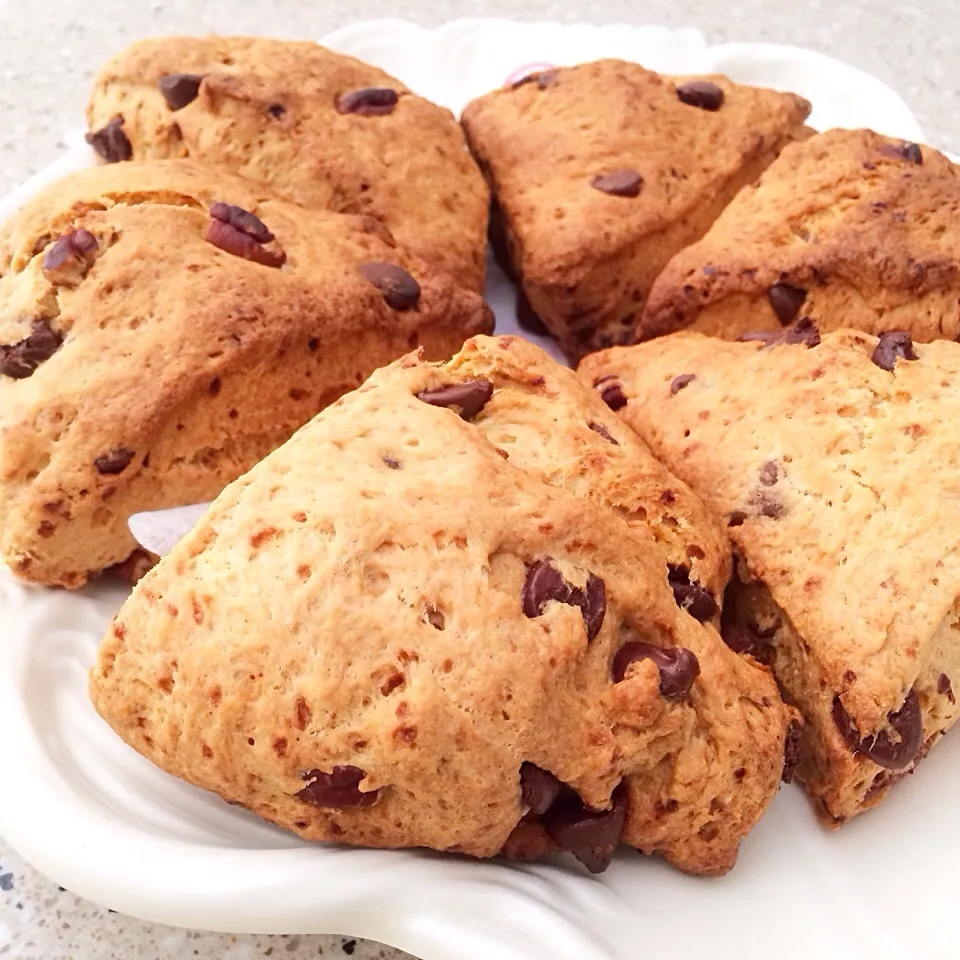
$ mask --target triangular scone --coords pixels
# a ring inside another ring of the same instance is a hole
[[[573,359],[597,348],[628,342],[654,279],[678,250],[700,238],[741,187],[753,181],[791,140],[806,133],[803,123],[811,107],[799,96],[735,84],[723,77],[690,79],[659,76],[636,64],[607,60],[539,74],[518,85],[483,96],[466,107],[462,117],[470,145],[487,176],[501,215],[506,254],[533,309]]]
[[[242,180],[182,160],[92,168],[48,187],[3,229],[0,251],[0,556],[20,578],[75,588],[106,567],[124,560],[135,547],[126,522],[135,511],[209,500],[333,400],[362,381],[371,371],[422,343],[432,357],[448,357],[471,335],[491,330],[492,316],[480,297],[398,247],[378,220],[302,209]]]
[[[727,527],[741,562],[724,611],[724,635],[732,645],[772,663],[784,692],[806,715],[805,755],[799,773],[826,819],[839,823],[880,801],[894,781],[913,768],[958,715],[952,683],[960,680],[960,529],[955,521],[960,502],[960,345],[945,340],[913,347],[903,332],[876,337],[840,330],[801,342],[732,343],[683,332],[639,346],[610,350],[585,360],[580,372],[588,381],[615,376],[629,402],[619,411],[669,467],[690,483]]]
[[[306,206],[379,217],[404,246],[474,290],[482,291],[485,267],[488,190],[466,149],[462,132],[451,112],[417,96],[382,70],[313,43],[237,37],[168,37],[138,41],[104,66],[96,79],[87,114],[92,142],[104,158],[113,161],[131,159],[190,158],[270,185],[277,194]]]
[[[656,281],[637,329],[636,339],[643,340],[683,328],[730,339],[750,330],[779,330],[801,316],[811,317],[822,332],[844,326],[874,333],[902,328],[919,340],[955,339],[960,332],[960,235],[955,227],[960,213],[960,180],[957,166],[932,148],[891,140],[867,130],[833,130],[788,147],[756,183],[739,194],[700,241],[676,254]]]
[[[137,587],[103,642],[90,681],[96,709],[128,743],[166,770],[312,839],[385,847],[422,846],[483,856],[530,852],[515,832],[571,850],[592,870],[602,870],[620,839],[695,873],[722,873],[777,789],[794,711],[781,703],[771,674],[731,652],[711,625],[700,624],[679,605],[667,577],[667,556],[639,519],[638,500],[624,480],[653,495],[658,476],[682,490],[603,406],[542,352],[512,338],[477,338],[445,366],[406,356],[342,398],[221,495],[195,529]],[[707,526],[702,543],[712,553],[717,535]]]

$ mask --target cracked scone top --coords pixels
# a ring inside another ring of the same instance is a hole
[[[788,147],[755,184],[742,190],[701,240],[676,254],[656,281],[636,330],[636,339],[643,340],[684,328],[729,339],[749,330],[779,330],[800,316],[810,316],[822,332],[844,326],[873,333],[902,328],[918,340],[955,339],[960,333],[960,243],[955,225],[960,214],[960,180],[957,167],[933,148],[888,139],[868,130],[833,130]]]
[[[729,651],[714,628],[690,616],[668,581],[668,558],[641,517],[642,498],[670,490],[681,510],[668,520],[685,528],[691,496],[571,373],[531,345],[513,338],[475,338],[447,364],[429,364],[412,355],[375,374],[363,387],[338,401],[221,495],[195,529],[139,584],[107,633],[91,675],[91,694],[97,710],[129,744],[166,770],[309,838],[383,847],[422,846],[484,856],[558,845],[574,852],[592,870],[602,870],[620,839],[692,872],[719,873],[733,865],[738,844],[777,791],[793,709],[783,706],[770,673]],[[713,558],[721,536],[704,520],[699,551]]]
[[[238,37],[165,37],[138,41],[104,66],[95,81],[87,114],[93,144],[106,160],[190,158],[270,185],[277,194],[309,207],[376,216],[383,220],[401,243],[469,288],[482,291],[486,259],[487,185],[467,152],[461,128],[449,111],[422,99],[380,69],[312,43]]]
[[[31,201],[0,231],[0,556],[21,579],[76,588],[103,568],[123,561],[135,548],[126,520],[135,511],[209,500],[338,396],[359,384],[371,371],[422,343],[432,357],[450,356],[469,335],[490,331],[491,315],[479,297],[398,247],[380,223],[367,218],[304,210],[249,182],[180,160],[94,167],[53,184]]]
[[[619,411],[670,468],[692,485],[727,528],[741,560],[724,609],[724,635],[733,646],[770,662],[787,696],[806,715],[804,753],[798,772],[826,819],[839,823],[882,800],[891,784],[914,767],[957,716],[953,683],[960,681],[960,536],[955,519],[960,498],[960,345],[946,341],[914,346],[903,332],[874,337],[854,331],[837,331],[800,342],[731,343],[686,332],[588,357],[579,372],[589,382],[614,376],[628,402]]]
[[[651,286],[672,255],[700,237],[740,188],[754,180],[792,139],[805,135],[810,104],[795,95],[732,83],[724,77],[691,79],[661,76],[629,62],[605,60],[542,73],[473,101],[462,114],[470,145],[488,179],[501,216],[492,225],[504,235],[498,240],[533,309],[573,360],[595,349],[629,341]]]

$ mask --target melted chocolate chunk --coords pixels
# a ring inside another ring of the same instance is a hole
[[[204,77],[196,74],[169,74],[161,77],[158,83],[158,87],[169,109],[173,112],[183,109],[197,98]]]
[[[768,461],[761,469],[759,477],[760,483],[766,486],[773,486],[778,482],[779,476],[779,472],[777,463],[773,461]]]
[[[599,393],[602,400],[614,411],[621,409],[628,402],[618,378],[614,375],[606,375],[594,381],[594,387]]]
[[[279,268],[286,262],[285,252],[269,250],[252,237],[228,223],[211,218],[204,233],[204,240],[214,246],[232,255],[273,268]]]
[[[697,581],[690,579],[689,570],[681,565],[668,564],[668,581],[673,591],[676,603],[683,609],[700,622],[705,622],[711,619],[718,611],[718,605],[712,594]]]
[[[308,784],[296,794],[298,799],[315,806],[340,808],[373,806],[379,798],[380,790],[361,792],[358,785],[366,776],[365,771],[353,765],[335,765],[330,773],[314,769],[304,772],[300,777]]]
[[[211,205],[210,216],[214,219],[227,224],[261,244],[268,244],[275,239],[274,235],[259,218],[252,213],[238,206],[220,202],[216,202]]]
[[[912,688],[900,708],[888,714],[886,718],[892,731],[884,730],[863,738],[843,705],[839,696],[835,696],[833,703],[833,719],[842,736],[853,751],[867,757],[875,763],[887,769],[900,770],[910,765],[917,756],[923,744],[923,720],[918,693]]]
[[[701,80],[694,80],[677,87],[677,95],[682,103],[712,112],[719,110],[724,102],[724,91],[717,85],[709,81]]]
[[[394,89],[373,87],[355,90],[341,95],[336,99],[336,108],[340,114],[354,114],[364,116],[382,116],[392,113],[399,100],[399,95]]]
[[[430,405],[448,408],[456,408],[463,419],[469,421],[477,416],[492,396],[494,386],[487,379],[474,379],[421,391],[416,394],[417,398]]]
[[[369,282],[379,289],[387,305],[398,312],[414,308],[419,300],[421,293],[420,285],[407,271],[395,264],[384,262],[372,262],[361,265],[360,272]]]
[[[793,781],[796,770],[799,765],[801,758],[803,738],[801,725],[795,722],[789,726],[785,740],[784,753],[784,764],[781,778],[783,782],[789,783]]]
[[[94,261],[98,247],[97,239],[87,230],[82,228],[77,230],[71,230],[59,237],[45,252],[42,265],[44,275],[52,283],[65,286],[77,286],[86,275]]]
[[[694,374],[680,374],[671,381],[670,388],[671,395],[675,395],[681,390],[688,386],[688,385],[697,378]]]
[[[579,607],[584,621],[588,642],[592,641],[598,633],[604,620],[606,604],[605,585],[602,579],[590,573],[584,590],[568,582],[549,559],[535,561],[528,569],[521,593],[521,606],[525,617],[535,618],[541,615],[545,604],[552,601]]]
[[[918,359],[913,347],[911,335],[907,331],[894,330],[881,333],[877,344],[871,356],[872,362],[882,369],[889,371],[893,371],[898,358],[913,362]]]
[[[594,810],[585,806],[580,798],[572,791],[566,791],[542,817],[542,822],[549,835],[564,849],[572,854],[593,874],[602,873],[608,866],[619,844],[627,812],[628,798],[626,785],[622,782],[613,792],[610,810]]]
[[[31,332],[26,338],[12,345],[0,345],[0,376],[6,376],[15,379],[24,379],[30,377],[42,363],[51,357],[60,347],[63,341],[62,335],[54,331],[47,320],[33,320]]]
[[[631,198],[638,197],[643,183],[643,178],[637,171],[629,169],[621,169],[609,173],[595,176],[591,182],[591,186],[600,191],[613,196]]]
[[[529,762],[523,762],[520,772],[521,794],[522,804],[528,808],[533,814],[541,815],[549,809],[560,794],[561,784],[553,774]]]
[[[94,462],[94,466],[101,475],[114,475],[122,473],[130,463],[134,456],[134,452],[124,448],[116,448],[108,453],[96,458]]]
[[[786,344],[802,344],[810,348],[817,346],[821,341],[819,331],[812,319],[808,317],[802,317],[793,324],[784,330],[779,332],[764,331],[743,333],[736,337],[736,341],[761,341],[764,345],[764,349]]]
[[[687,697],[700,670],[699,661],[693,652],[683,647],[664,648],[638,641],[626,643],[617,653],[612,664],[612,678],[615,683],[622,682],[630,665],[638,660],[651,659],[657,665],[659,672],[659,692],[667,700],[678,701]]]
[[[619,443],[607,430],[603,425],[591,420],[588,424],[589,429],[590,429],[598,434],[613,445],[619,445]]]
[[[127,161],[132,158],[133,152],[130,141],[122,129],[125,122],[122,116],[118,115],[113,118],[101,129],[87,134],[86,139],[100,157],[109,163]]]
[[[787,326],[795,320],[807,296],[806,290],[786,283],[777,283],[769,288],[767,296],[770,304],[782,326]]]

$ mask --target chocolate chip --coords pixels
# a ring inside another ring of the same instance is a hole
[[[911,362],[918,359],[913,347],[911,335],[907,331],[894,330],[882,332],[871,357],[872,361],[879,367],[888,371],[893,371],[898,357]]]
[[[777,462],[769,461],[762,466],[759,476],[761,484],[768,486],[773,486],[778,482],[779,474]]]
[[[275,119],[280,119],[286,114],[286,109],[284,105],[280,103],[273,103],[268,108],[268,114]]]
[[[122,473],[130,463],[134,456],[134,452],[124,448],[117,448],[95,459],[94,465],[98,472],[103,475],[114,475]]]
[[[767,294],[769,303],[782,326],[787,326],[795,320],[807,296],[806,290],[786,283],[777,283],[769,288]]]
[[[336,101],[336,108],[340,114],[355,114],[363,116],[382,116],[392,113],[398,102],[399,96],[395,89],[374,87],[360,89],[340,95]]]
[[[31,332],[26,338],[12,345],[0,345],[0,375],[16,379],[24,379],[30,377],[42,363],[51,357],[60,347],[63,341],[62,335],[54,331],[47,320],[33,320]]]
[[[679,99],[685,104],[709,111],[714,112],[720,109],[724,102],[724,91],[717,85],[709,81],[701,80],[694,80],[678,86],[676,92]]]
[[[399,461],[392,457],[384,456],[382,459],[384,464],[389,468],[395,470],[400,469],[400,465]]]
[[[97,239],[87,230],[82,228],[77,230],[70,230],[59,237],[45,252],[42,265],[43,274],[51,283],[72,287],[78,285],[85,276],[94,261],[98,247]]]
[[[417,281],[406,271],[395,264],[383,262],[372,262],[361,265],[360,271],[367,280],[381,291],[384,301],[393,309],[401,311],[414,307],[418,303],[421,293],[421,289]]]
[[[909,142],[905,142],[902,147],[901,153],[905,159],[917,165],[922,165],[923,161],[923,157],[921,149],[916,143]]]
[[[487,379],[474,379],[421,391],[416,394],[417,398],[430,405],[448,408],[457,408],[461,417],[468,421],[474,419],[484,407],[493,394],[493,385]]]
[[[125,122],[122,116],[118,115],[113,118],[101,129],[87,134],[85,139],[93,148],[98,155],[108,163],[112,163],[131,160],[133,154],[132,145],[122,128]]]
[[[742,333],[735,338],[739,342],[758,341],[764,343],[764,349],[786,344],[803,344],[810,348],[817,346],[821,341],[820,335],[815,323],[810,317],[802,317],[789,327],[779,332],[765,331]]]
[[[238,206],[221,202],[214,202],[210,208],[210,216],[214,219],[230,225],[240,232],[252,238],[261,244],[269,244],[275,239],[274,235],[259,218],[252,213]]]
[[[739,527],[746,521],[746,513],[740,510],[735,510],[728,516],[728,527]]]
[[[607,868],[619,843],[626,817],[628,800],[626,786],[622,781],[613,792],[610,810],[594,810],[585,806],[580,798],[572,791],[567,792],[542,816],[542,822],[549,835],[564,849],[574,855],[591,873],[598,874]]]
[[[669,564],[668,569],[668,582],[672,588],[676,603],[683,609],[700,622],[705,622],[711,619],[718,611],[718,605],[712,594],[697,581],[690,579],[689,570],[685,567],[679,565]]]
[[[169,74],[161,77],[158,82],[158,88],[171,111],[175,112],[190,104],[197,98],[204,76],[193,74]]]
[[[271,250],[265,247],[251,236],[228,223],[212,218],[209,222],[204,234],[204,240],[232,255],[255,262],[268,267],[279,268],[286,262],[285,252]]]
[[[549,330],[540,318],[534,311],[525,293],[521,289],[517,295],[516,308],[516,314],[518,325],[526,331],[539,335],[549,335]]]
[[[894,739],[887,730],[863,738],[844,707],[839,696],[835,696],[833,703],[833,719],[842,736],[853,751],[863,755],[884,768],[897,770],[905,768],[915,759],[923,744],[923,721],[918,694],[915,689],[911,689],[900,708],[887,714],[887,721],[898,739]]]
[[[603,425],[591,420],[588,424],[589,429],[595,432],[614,445],[619,445],[619,443],[607,430]]]
[[[679,391],[683,389],[696,379],[695,374],[681,374],[673,379],[670,386],[671,395],[676,395]]]
[[[335,765],[330,773],[315,769],[304,772],[300,777],[308,784],[296,794],[298,799],[316,806],[341,808],[354,807],[369,807],[376,803],[379,798],[380,790],[361,792],[358,788],[359,783],[366,777],[365,771],[353,765]]]
[[[561,784],[553,774],[529,762],[524,762],[520,768],[521,800],[522,804],[535,814],[540,815],[546,812],[552,805],[559,795]]]
[[[955,696],[953,693],[950,679],[945,673],[941,673],[938,679],[937,686],[937,690],[940,695],[946,695],[951,704],[955,704],[956,702]]]
[[[667,700],[676,701],[686,698],[700,672],[699,661],[693,652],[683,647],[667,648],[633,640],[620,648],[615,656],[612,667],[612,678],[615,683],[622,682],[630,665],[635,662],[649,658],[657,665],[659,672],[659,692]]]
[[[793,781],[796,770],[800,763],[803,743],[802,726],[794,721],[789,727],[786,735],[784,749],[784,764],[781,778],[783,782],[789,783]]]
[[[628,403],[627,399],[623,392],[621,383],[615,375],[606,375],[594,381],[594,388],[598,390],[602,400],[614,411],[619,410]]]
[[[592,641],[600,630],[605,614],[606,600],[605,585],[602,579],[590,573],[584,590],[568,582],[549,559],[535,561],[528,569],[521,593],[521,606],[525,617],[535,618],[540,616],[546,603],[554,601],[580,608],[586,629],[588,642]]]
[[[600,191],[614,196],[634,198],[638,196],[642,187],[643,179],[637,171],[629,169],[621,169],[609,173],[595,176],[591,182],[591,186]]]

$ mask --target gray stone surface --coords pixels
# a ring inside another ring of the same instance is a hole
[[[880,77],[900,92],[917,116],[935,146],[960,152],[960,34],[956,29],[960,5],[954,0],[807,0],[787,4],[781,0],[643,0],[406,0],[367,0],[362,6],[342,0],[312,3],[301,0],[165,0],[156,3],[133,0],[0,0],[0,195],[55,158],[64,149],[63,132],[80,126],[89,81],[100,62],[131,40],[150,34],[224,32],[317,38],[357,17],[403,16],[431,26],[456,17],[480,15],[570,21],[653,23],[699,26],[713,42],[743,40],[788,43],[814,48],[844,59]],[[262,957],[302,960],[319,957],[396,960],[406,955],[376,945],[328,936],[226,936],[169,929],[112,914],[57,888],[30,868],[0,841],[0,956],[18,960],[128,960],[251,960]]]

